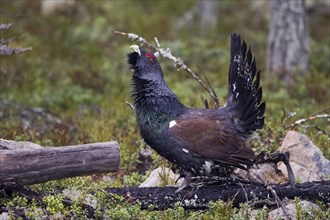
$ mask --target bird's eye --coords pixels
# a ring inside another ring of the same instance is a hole
[[[149,53],[146,53],[146,57],[151,61],[155,60],[154,59],[154,58],[153,54]]]

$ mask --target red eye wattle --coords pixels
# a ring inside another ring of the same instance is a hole
[[[149,53],[146,53],[146,57],[151,61],[155,60],[154,59],[154,58],[153,54]]]

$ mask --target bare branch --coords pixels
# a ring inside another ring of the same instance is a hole
[[[0,38],[0,56],[5,55],[19,54],[24,52],[32,50],[32,48],[31,47],[27,48],[21,48],[23,47],[15,48],[14,48],[8,45],[7,42],[11,39],[7,40],[2,38]],[[6,30],[12,27],[12,23],[3,23],[5,24],[0,24],[0,30]]]
[[[160,44],[157,37],[154,37],[154,39],[158,48],[160,48]]]
[[[209,89],[207,85],[205,85],[199,77],[184,63],[180,57],[175,57],[171,52],[169,48],[163,49],[165,48],[157,47],[159,46],[156,47],[150,43],[144,38],[137,35],[137,34],[118,31],[113,31],[113,33],[119,35],[126,36],[134,41],[138,41],[141,45],[145,44],[146,46],[155,50],[162,56],[171,60],[175,63],[175,67],[179,70],[184,70],[194,78],[209,94],[214,102],[216,103],[216,107],[219,107],[219,101],[216,95],[213,90]],[[155,39],[157,46],[159,43],[159,41]]]
[[[306,122],[314,120],[320,118],[325,118],[330,119],[330,115],[328,114],[321,114],[319,115],[312,115],[307,118],[304,118],[297,120],[293,123],[285,127],[284,129],[290,129],[299,125]]]
[[[31,47],[25,48],[19,47],[21,48],[13,48],[7,45],[0,45],[0,55],[6,55],[19,54],[27,51],[31,51],[32,49]]]

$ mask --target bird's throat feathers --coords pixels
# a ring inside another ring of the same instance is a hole
[[[165,123],[170,121],[180,113],[184,107],[180,102],[176,96],[167,86],[163,79],[144,79],[133,75],[132,82],[133,88],[132,92],[132,96],[134,99],[134,103],[136,110],[136,117],[140,127],[143,126],[149,126],[156,127],[161,126]]]

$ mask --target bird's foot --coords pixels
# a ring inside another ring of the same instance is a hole
[[[183,184],[174,192],[177,193],[178,193],[182,191],[187,188],[191,187],[195,192],[196,188],[196,184],[192,183],[184,183],[187,181],[183,181]]]
[[[189,187],[190,187],[194,188],[190,185],[192,185],[191,180],[192,175],[189,171],[185,176],[180,187],[174,192],[177,193],[178,193],[185,189]]]
[[[176,193],[178,193],[189,187],[191,187],[191,191],[190,191],[184,196],[184,200],[186,198],[190,198],[194,195],[197,190],[198,186],[198,184],[194,183],[191,182],[192,173],[188,173],[184,179],[181,185],[175,192]]]
[[[196,193],[197,189],[197,185],[195,183],[191,183],[187,185],[184,185],[180,186],[178,190],[175,191],[175,193],[178,193],[185,189],[189,187],[191,187],[191,189],[188,193],[183,196],[182,200],[188,199],[192,198],[195,193]]]

